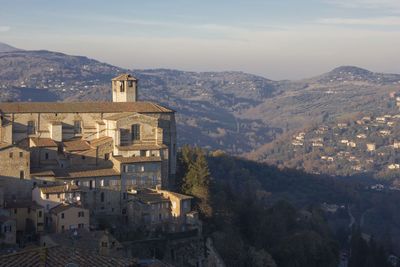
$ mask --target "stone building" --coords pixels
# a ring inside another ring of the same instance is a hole
[[[76,185],[85,191],[80,201],[93,212],[100,212],[108,214],[121,214],[125,208],[122,204],[128,190],[134,188],[157,188],[168,189],[173,188],[176,169],[176,136],[175,111],[151,102],[138,101],[137,80],[130,75],[124,74],[112,79],[112,102],[50,102],[0,103],[0,176],[22,179],[31,179],[37,183],[49,183]]]
[[[0,103],[0,175],[24,179],[28,178],[55,180],[74,177],[69,173],[80,172],[87,172],[89,176],[83,177],[97,180],[104,173],[111,174],[116,177],[121,185],[133,185],[137,187],[153,187],[160,186],[167,189],[172,187],[176,168],[176,131],[174,111],[154,103],[138,101],[137,80],[128,74],[124,74],[112,79],[113,102],[92,102],[80,103],[52,102]]]
[[[8,216],[12,219],[16,221],[16,229],[17,233],[21,233],[30,234],[43,232],[44,228],[44,208],[33,201],[12,201],[10,202],[6,202],[4,209],[8,211]]]
[[[50,222],[52,231],[58,233],[73,229],[89,229],[89,211],[81,207],[69,204],[60,204],[50,210],[51,219]]]

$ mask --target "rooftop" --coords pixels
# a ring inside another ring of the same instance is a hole
[[[54,185],[50,186],[40,186],[39,188],[43,194],[52,194],[68,192],[77,191],[79,190],[79,187],[76,185]]]
[[[65,141],[63,142],[64,148],[65,150],[70,152],[75,151],[81,151],[90,150],[91,148],[88,142],[82,139],[72,139],[74,140]]]
[[[112,79],[113,80],[133,80],[135,81],[138,80],[129,74],[122,74]]]
[[[111,137],[105,136],[103,137],[102,137],[89,141],[91,146],[93,147],[97,147],[104,144],[111,142],[113,142],[113,138]]]
[[[57,147],[57,143],[53,140],[50,138],[30,138],[33,143],[36,147]]]
[[[81,170],[75,169],[64,169],[54,170],[55,176],[55,177],[60,178],[81,178],[97,176],[97,177],[112,176],[119,176],[120,174],[118,171],[112,168],[105,168],[99,169],[101,168],[98,168],[94,169],[79,169]]]
[[[116,146],[119,150],[123,151],[130,150],[156,150],[164,148],[168,148],[166,145],[162,144],[163,145],[153,144],[134,144],[132,145],[124,146],[120,146],[118,145]]]
[[[51,266],[67,266],[68,263],[74,263],[78,266],[102,266],[125,267],[131,267],[138,266],[136,259],[103,256],[78,248],[72,248],[57,246],[51,247],[43,247],[25,250],[18,252],[0,256],[0,267],[17,266],[28,266],[32,267]]]
[[[130,157],[114,156],[114,159],[121,163],[133,163],[150,162],[160,162],[161,160],[161,158],[159,157],[154,157],[156,156],[150,157],[139,156],[135,157]]]
[[[79,113],[117,113],[126,112],[149,113],[171,113],[175,111],[151,102],[2,102],[0,105],[0,111],[4,113]]]
[[[57,206],[52,208],[51,210],[50,208],[50,213],[57,214],[62,212],[71,208],[77,208],[84,209],[84,208],[79,206],[68,204],[61,204]]]
[[[148,204],[164,202],[169,202],[169,199],[163,196],[162,194],[150,189],[145,188],[143,189],[139,189],[134,193],[130,193],[129,195],[135,199],[136,199],[143,203]]]

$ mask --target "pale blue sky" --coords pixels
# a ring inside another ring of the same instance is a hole
[[[111,1],[91,0],[0,0],[0,41],[25,49],[44,49],[58,51],[76,55],[83,55],[126,68],[170,68],[199,71],[220,70],[239,70],[262,75],[274,79],[293,79],[311,76],[327,71],[340,65],[356,65],[376,71],[395,72],[400,73],[400,0],[308,0],[204,0],[200,1],[188,0],[115,0]]]

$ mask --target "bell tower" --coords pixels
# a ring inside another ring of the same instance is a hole
[[[112,90],[113,102],[134,102],[138,101],[137,83],[137,79],[132,76],[129,74],[122,74],[112,79]]]

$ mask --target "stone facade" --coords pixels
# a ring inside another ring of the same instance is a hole
[[[173,187],[176,168],[176,129],[174,111],[150,102],[138,102],[137,80],[129,75],[120,75],[112,80],[113,102],[63,103],[0,103],[0,174],[4,176],[27,179],[31,178],[39,180],[62,181],[66,177],[70,177],[67,173],[92,170],[92,177],[82,176],[76,179],[97,179],[102,175],[97,175],[96,170],[108,169],[108,173],[113,170],[120,179],[122,186],[133,185],[137,187],[161,187],[167,189]]]
[[[0,175],[7,177],[14,177],[22,179],[30,179],[30,152],[25,149],[12,145],[6,145],[2,148],[0,148]]]

